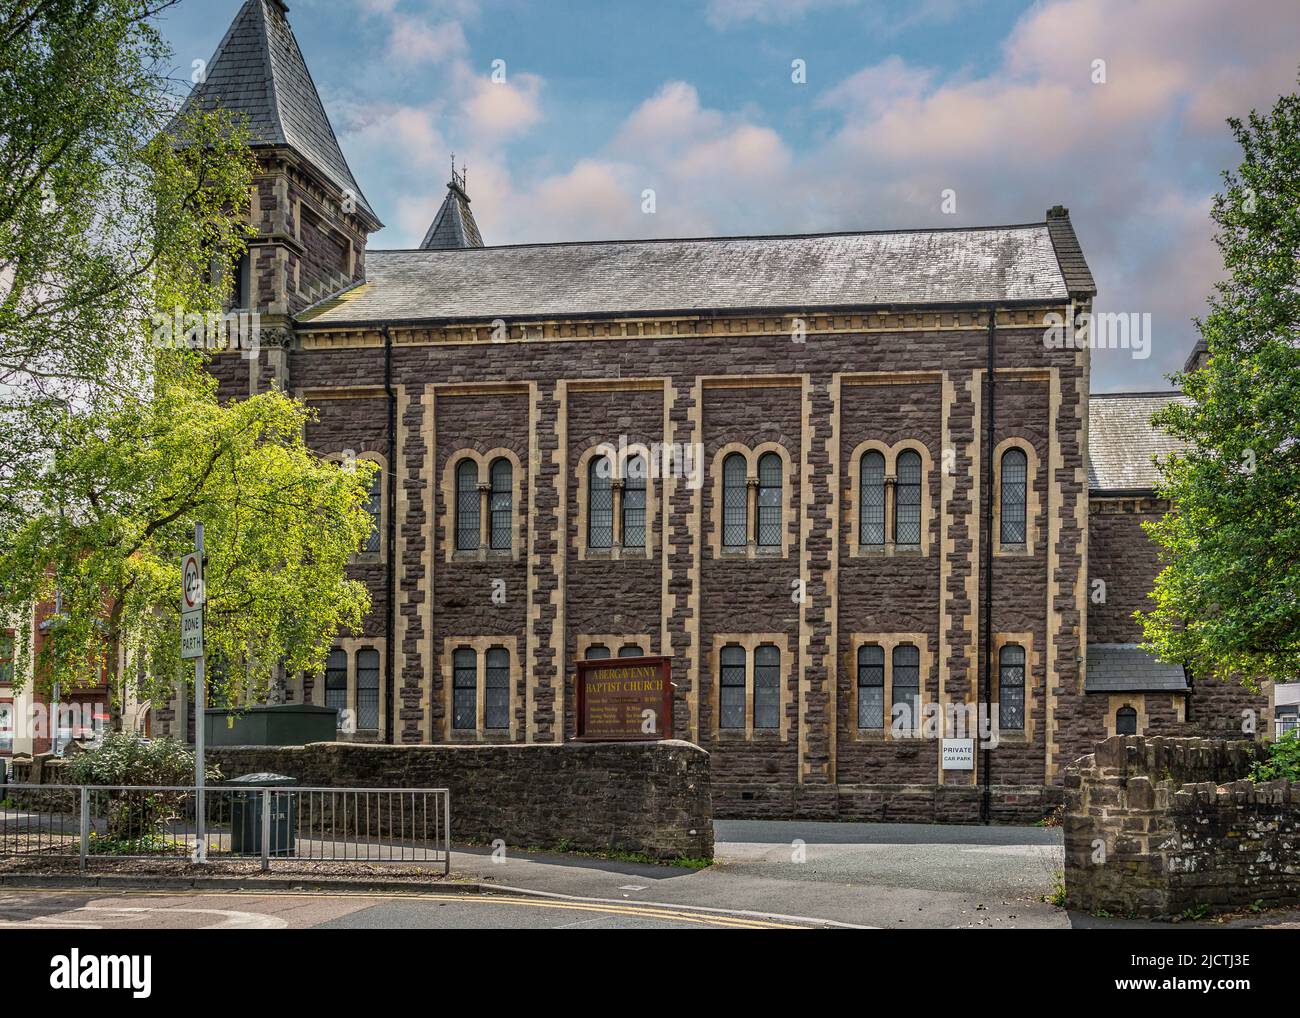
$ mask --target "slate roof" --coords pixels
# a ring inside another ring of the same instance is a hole
[[[254,147],[290,147],[341,189],[351,189],[359,207],[379,222],[351,172],[335,136],[280,0],[247,0],[236,15],[208,66],[205,81],[195,86],[181,110],[200,104],[207,108],[216,105],[246,116]]]
[[[1090,644],[1087,648],[1087,667],[1085,681],[1085,692],[1094,693],[1109,692],[1186,692],[1188,685],[1183,665],[1162,663],[1136,644]]]
[[[911,306],[1068,299],[1069,291],[1046,223],[990,228],[867,232],[807,235],[539,244],[436,251],[368,251],[367,281],[302,313],[299,320],[314,325],[386,321],[437,321],[791,308],[832,308],[901,305]]]
[[[448,193],[420,245],[421,250],[458,249],[484,246],[479,229],[470,208],[470,199],[461,185],[454,179],[448,186]]]
[[[1159,475],[1153,461],[1155,455],[1165,455],[1180,448],[1181,442],[1150,424],[1151,415],[1172,401],[1187,402],[1187,398],[1174,391],[1151,393],[1092,394],[1089,401],[1089,487],[1091,491],[1154,491]]]

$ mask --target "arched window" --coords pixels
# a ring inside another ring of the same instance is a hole
[[[480,505],[478,487],[478,466],[473,460],[466,458],[461,461],[456,469],[456,509],[455,546],[457,550],[475,550],[479,549],[480,533]]]
[[[343,729],[345,723],[344,712],[348,709],[347,692],[347,655],[342,649],[332,649],[327,656],[325,672],[325,706],[339,709],[338,726]]]
[[[885,657],[883,648],[877,645],[863,645],[858,652],[858,727],[865,729],[884,729],[884,685]]]
[[[912,731],[920,727],[919,711],[920,682],[919,659],[919,651],[916,646],[909,644],[902,644],[894,648],[892,656],[892,698],[891,713],[906,723],[901,726]],[[906,713],[902,712],[901,707],[906,704]]]
[[[639,645],[631,644],[626,644],[618,650],[618,658],[631,658],[644,656],[644,651]]]
[[[921,543],[921,481],[922,463],[920,455],[915,450],[905,450],[898,455],[897,464],[895,526],[895,544],[899,546],[915,546]]]
[[[745,651],[740,645],[730,644],[722,648],[720,654],[720,674],[719,727],[723,729],[741,729],[745,728],[746,670]]]
[[[1008,645],[1001,648],[999,667],[999,725],[1002,730],[1023,731],[1025,723],[1025,649],[1017,645]]]
[[[780,653],[777,647],[771,644],[764,644],[757,647],[754,654],[754,729],[774,729],[779,727],[780,701]]]
[[[372,521],[372,527],[361,549],[365,552],[372,553],[379,552],[381,545],[382,498],[382,489],[383,471],[381,467],[375,471],[370,481],[368,494],[367,509]]]
[[[1137,713],[1135,709],[1126,705],[1118,709],[1116,716],[1116,735],[1137,735]]]
[[[780,456],[772,451],[763,455],[758,462],[758,499],[757,544],[761,546],[780,546],[782,533],[782,462]]]
[[[379,727],[379,685],[380,655],[377,649],[362,649],[356,653],[356,726],[359,730],[370,731],[377,731]]]
[[[586,660],[602,660],[610,658],[610,650],[608,646],[601,644],[595,644],[588,647],[585,657]]]
[[[731,453],[723,462],[723,545],[729,547],[744,547],[747,542],[748,521],[746,463],[744,457],[738,453]]]
[[[1000,528],[1002,544],[1021,545],[1026,544],[1026,505],[1027,459],[1024,450],[1012,447],[1004,452],[1001,463]]]
[[[513,466],[509,460],[501,457],[494,460],[490,467],[490,497],[489,508],[490,538],[489,547],[494,550],[510,550],[512,546],[513,516]]]
[[[477,726],[477,655],[475,649],[462,647],[455,650],[453,656],[453,684],[452,727],[456,730],[475,730]]]
[[[504,647],[493,647],[487,650],[485,684],[485,716],[484,725],[486,729],[507,729],[509,724],[509,653]]]
[[[588,548],[611,548],[613,535],[613,498],[611,482],[611,466],[609,458],[605,456],[592,457],[588,470]]]
[[[646,524],[647,472],[646,459],[638,454],[627,459],[625,466],[622,505],[622,546],[632,548],[644,548],[646,544]]]
[[[864,546],[883,546],[885,539],[885,460],[880,452],[872,450],[862,456],[860,467],[860,524],[859,543]]]

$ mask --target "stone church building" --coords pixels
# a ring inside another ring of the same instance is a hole
[[[374,597],[363,633],[340,635],[324,675],[292,677],[290,697],[346,709],[351,738],[399,742],[559,742],[575,735],[575,662],[603,656],[669,655],[675,684],[672,732],[709,750],[718,815],[912,819],[1039,816],[1068,764],[1110,733],[1241,732],[1244,710],[1266,711],[1268,701],[1155,661],[1139,649],[1135,621],[1159,567],[1141,523],[1162,514],[1151,457],[1168,442],[1149,425],[1150,412],[1177,393],[1091,395],[1088,351],[1044,343],[1044,316],[1090,309],[1096,289],[1065,207],[1012,226],[668,240],[486,245],[458,172],[418,250],[385,250],[370,243],[382,224],[348,167],[279,0],[247,0],[190,98],[247,114],[261,162],[253,211],[259,232],[239,273],[238,305],[260,313],[261,349],[217,354],[210,365],[228,399],[280,385],[316,410],[307,438],[322,456],[372,458],[382,467],[371,501],[377,529],[352,568]],[[999,739],[962,769],[944,766],[941,734],[923,729],[926,704],[948,717],[990,717]],[[173,725],[176,711],[161,709],[154,730]]]

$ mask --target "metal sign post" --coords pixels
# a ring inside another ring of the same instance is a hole
[[[195,679],[194,686],[195,720],[196,849],[194,859],[195,863],[206,863],[205,738],[206,683],[203,632],[203,610],[206,594],[203,581],[204,559],[204,535],[202,523],[195,523],[195,552],[183,557],[181,564],[182,581],[181,600],[182,621],[181,642],[181,658],[195,660]]]

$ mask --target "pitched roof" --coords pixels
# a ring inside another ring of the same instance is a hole
[[[420,244],[420,250],[431,250],[455,248],[484,247],[482,238],[470,207],[470,200],[463,186],[463,177],[458,179],[453,168],[453,179],[448,185],[448,192],[438,212]]]
[[[354,178],[341,150],[286,15],[286,6],[279,0],[245,0],[208,65],[205,80],[194,87],[182,108],[182,112],[199,103],[206,109],[216,105],[246,117],[254,147],[290,147],[341,189],[353,192],[358,206],[379,222]]]
[[[1182,442],[1150,424],[1152,415],[1172,401],[1187,402],[1188,398],[1175,391],[1166,392],[1093,394],[1089,398],[1088,472],[1089,488],[1093,491],[1153,491],[1160,478],[1152,457],[1166,455],[1182,447]]]
[[[1185,671],[1181,664],[1169,664],[1160,661],[1136,644],[1089,644],[1087,648],[1087,666],[1084,692],[1175,692],[1186,691],[1188,687]]]
[[[367,254],[367,281],[302,313],[300,321],[323,325],[349,322],[486,319],[763,309],[965,304],[1012,301],[1063,301],[1070,295],[1046,223],[1021,226],[698,239],[560,243],[426,251],[372,251]]]

